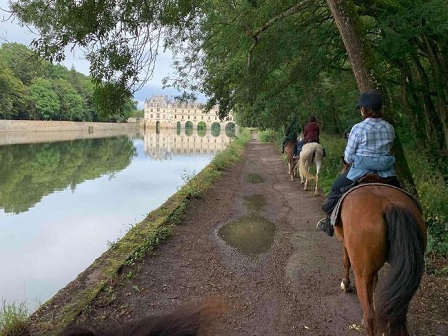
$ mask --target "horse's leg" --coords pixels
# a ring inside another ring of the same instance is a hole
[[[308,190],[308,180],[309,179],[305,178],[304,189],[305,191]],[[307,164],[305,169],[309,172],[310,168],[309,164],[308,166]]]
[[[363,322],[367,335],[374,336],[376,331],[376,326],[375,313],[373,301],[374,290],[377,280],[377,274],[384,263],[386,255],[386,243],[387,238],[385,233],[383,219],[374,217],[380,216],[381,212],[368,211],[366,208],[364,212],[354,211],[356,204],[350,204],[345,206],[342,211],[341,216],[344,226],[344,242],[348,252],[355,278],[356,290],[363,309]],[[350,220],[346,220],[346,213],[349,209],[354,219]]]
[[[355,277],[357,293],[362,305],[363,309],[363,320],[364,326],[368,336],[375,336],[375,315],[373,303],[373,298],[374,280],[377,274],[365,274],[357,275],[355,271]]]
[[[321,162],[316,162],[316,173],[315,186],[315,190],[314,194],[315,196],[319,195],[318,188],[318,183],[320,171],[321,166]]]
[[[295,169],[294,165],[294,161],[292,157],[291,156],[289,163],[290,171],[289,171],[291,182],[294,182],[295,180],[295,174],[294,169]]]
[[[346,248],[343,245],[343,262],[345,273],[344,272],[344,277],[341,282],[341,289],[345,292],[347,293],[351,290],[350,285],[350,277],[349,279],[350,272],[351,262]]]

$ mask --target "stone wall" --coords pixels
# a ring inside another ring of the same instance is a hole
[[[133,129],[137,128],[136,123],[113,123],[91,122],[82,122],[60,121],[40,121],[18,120],[0,120],[0,133],[5,132],[41,132],[64,131],[81,131],[85,130],[89,131],[102,130],[116,130]]]
[[[0,120],[0,145],[5,145],[27,143],[32,143],[75,140],[75,139],[96,138],[108,137],[122,135],[134,136],[139,133],[140,127],[138,123],[108,123],[86,122],[52,121],[35,121],[13,120]]]

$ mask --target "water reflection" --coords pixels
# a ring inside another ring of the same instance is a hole
[[[161,205],[184,184],[183,172],[198,173],[207,165],[216,153],[223,149],[230,139],[222,135],[215,137],[206,132],[205,136],[194,131],[188,137],[182,129],[179,134],[174,130],[162,130],[157,135],[155,131],[148,131],[140,136],[121,136],[93,139],[82,139],[67,141],[67,134],[62,134],[63,141],[57,141],[57,135],[51,131],[51,141],[28,144],[18,144],[17,137],[8,136],[9,141],[14,138],[15,145],[0,145],[0,257],[2,263],[2,272],[0,278],[0,301],[4,299],[8,302],[26,302],[31,312],[38,307],[37,302],[44,302],[72,280],[106,250],[108,242],[114,241],[123,236],[131,226],[143,220],[148,213]]]
[[[225,132],[215,131],[213,129],[205,130],[202,129],[196,130],[192,128],[177,129],[164,129],[159,132],[145,132],[144,137],[145,149],[145,153],[156,160],[171,160],[174,154],[213,154],[223,150],[227,145],[231,139]]]
[[[0,146],[0,177],[0,189],[1,193],[0,206],[7,213],[12,213],[16,214],[27,211],[41,200],[43,196],[50,194],[57,190],[62,190],[69,187],[74,191],[77,185],[85,181],[97,178],[105,174],[111,176],[127,167],[135,153],[134,145],[128,137],[123,137],[100,139],[90,139],[40,144],[22,144],[6,146]]]

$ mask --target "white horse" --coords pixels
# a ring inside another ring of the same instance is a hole
[[[315,183],[314,196],[318,195],[318,183],[319,175],[323,162],[324,153],[323,152],[323,147],[319,143],[311,142],[303,145],[300,155],[299,163],[295,167],[296,170],[298,170],[300,178],[301,178],[301,183],[304,184],[304,190],[308,190],[308,181],[314,179]],[[314,177],[309,171],[313,163],[316,168],[316,174]]]

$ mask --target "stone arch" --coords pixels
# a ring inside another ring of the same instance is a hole
[[[219,122],[213,122],[211,125],[211,135],[215,137],[218,137],[220,134],[221,130],[221,126]]]
[[[225,125],[225,134],[229,137],[231,138],[236,137],[236,127],[235,123],[231,122],[230,122]]]

